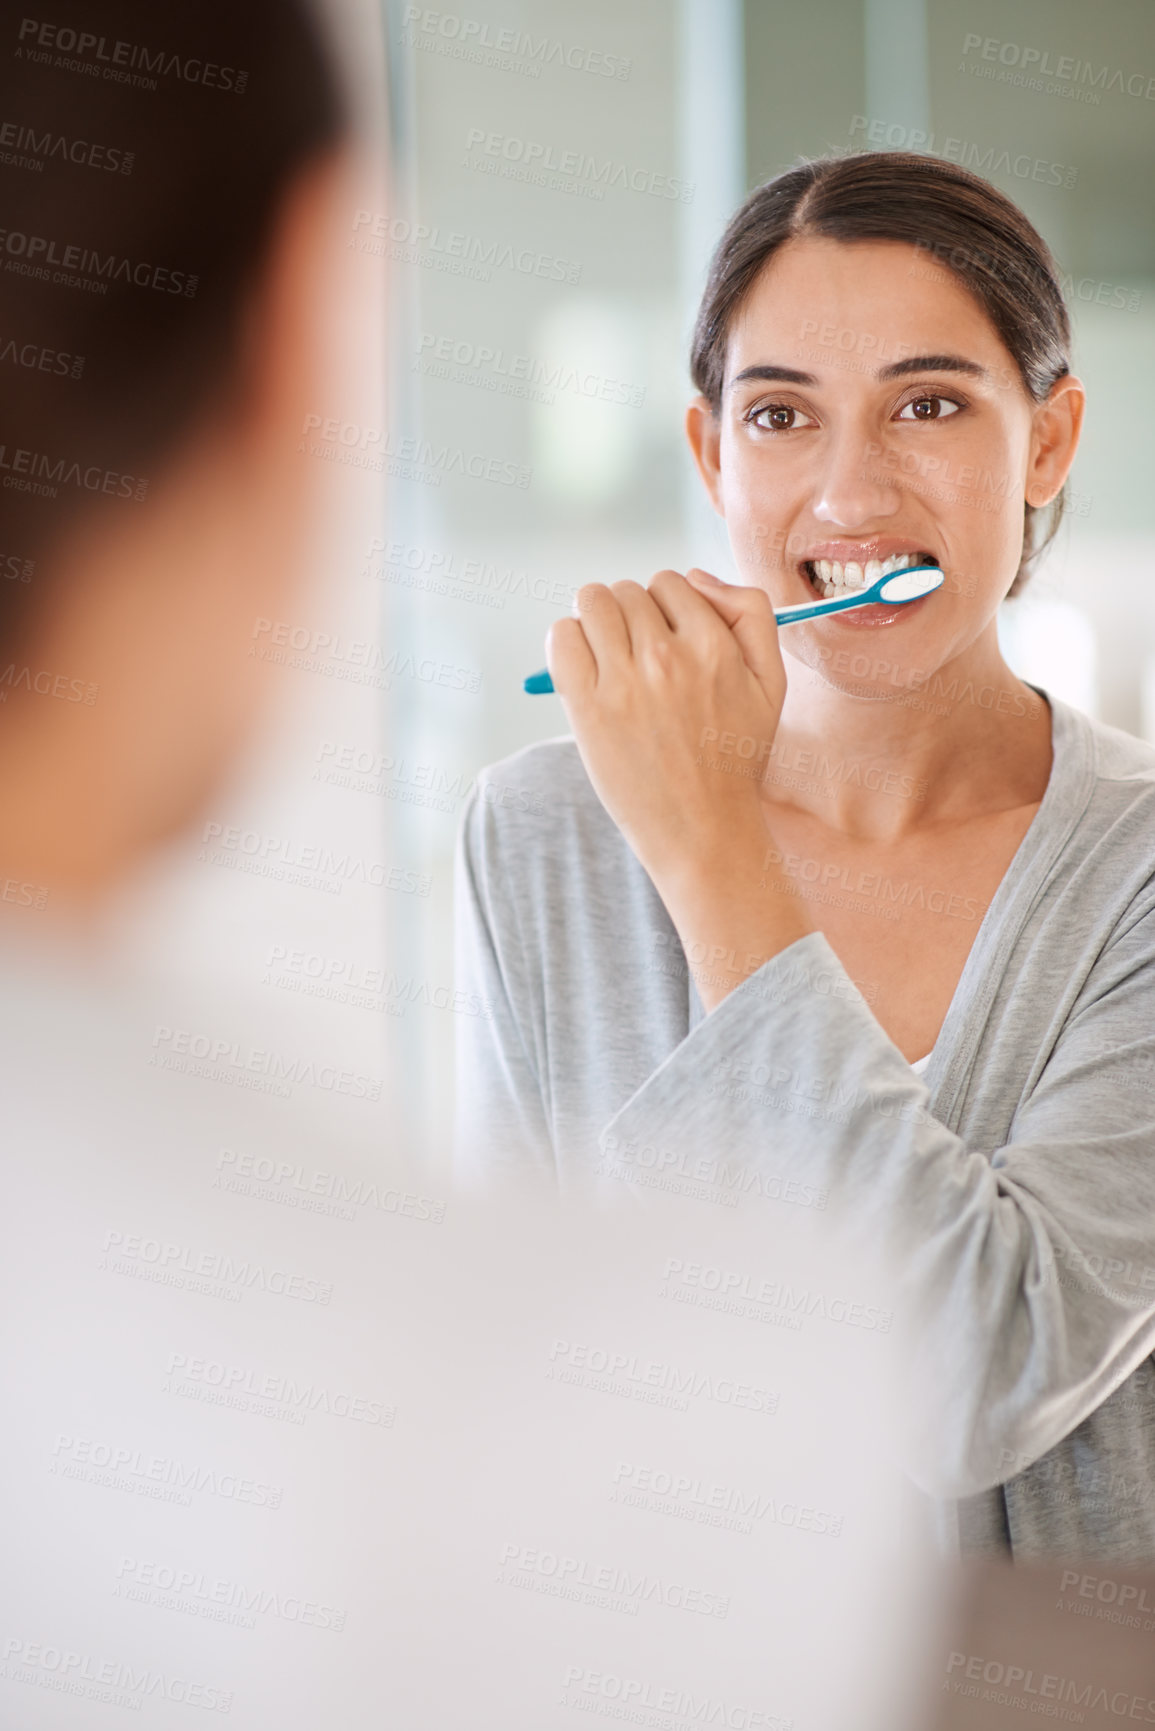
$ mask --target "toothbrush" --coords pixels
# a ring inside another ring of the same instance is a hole
[[[871,604],[883,603],[901,605],[919,599],[940,587],[944,580],[944,574],[938,566],[923,565],[896,572],[880,578],[861,591],[816,602],[790,606],[775,610],[775,618],[779,626]],[[554,689],[548,670],[542,670],[524,679],[524,692],[532,695],[552,693]]]

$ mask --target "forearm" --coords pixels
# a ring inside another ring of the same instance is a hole
[[[690,857],[659,865],[650,872],[678,934],[704,1007],[709,1012],[747,978],[775,956],[814,930],[802,903],[778,878],[766,876],[766,858],[774,843],[759,811],[755,810],[741,822],[708,840],[698,839]]]
[[[1095,1270],[1148,1266],[1155,1179],[1148,1153],[1155,1123],[1150,1097],[1098,1075],[1073,1051],[1065,1082],[1058,1062],[1045,1095],[1020,1110],[1016,1139],[998,1151],[980,1151],[931,1115],[929,1093],[886,1037],[821,935],[813,934],[789,957],[781,954],[696,1027],[603,1130],[605,1148],[656,1147],[672,1172],[684,1161],[716,1160],[732,1173],[746,1172],[772,1197],[792,1178],[829,1194],[832,1211],[860,1245],[874,1247],[882,1266],[900,1274],[904,1314],[910,1326],[910,1360],[921,1378],[926,1429],[914,1451],[927,1486],[942,1496],[970,1495],[1000,1481],[1008,1459],[1035,1460],[1083,1420],[1155,1345],[1155,1296],[1109,1284]]]

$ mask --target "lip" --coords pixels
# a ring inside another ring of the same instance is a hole
[[[919,613],[938,591],[933,591],[917,599],[900,605],[876,603],[828,614],[808,622],[811,628],[842,630],[873,630],[895,626],[908,620]]]
[[[844,564],[851,561],[863,564],[870,560],[881,560],[897,554],[927,552],[933,551],[924,540],[892,536],[879,536],[861,540],[842,538],[815,542],[802,553],[800,564],[822,559],[831,560]]]
[[[843,563],[854,561],[864,566],[870,560],[882,561],[897,554],[928,555],[940,569],[945,569],[940,555],[924,540],[894,535],[879,535],[862,539],[836,538],[814,542],[803,554],[797,565],[798,576],[808,596],[812,597],[821,592],[811,582],[806,569],[807,564],[824,559]],[[843,621],[852,628],[877,628],[882,625],[896,623],[901,614],[918,611],[927,596],[917,602],[907,603],[898,608],[881,603],[827,616],[831,620]]]

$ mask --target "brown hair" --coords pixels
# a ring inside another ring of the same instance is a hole
[[[5,204],[0,246],[0,455],[6,470],[0,495],[0,652],[6,652],[53,595],[52,555],[79,520],[128,510],[235,383],[249,297],[285,193],[307,166],[337,146],[347,129],[346,96],[308,0],[120,0],[55,0],[51,25],[8,15],[9,40],[0,59],[0,112],[19,126],[20,157],[0,168]]]
[[[731,220],[714,255],[692,338],[690,374],[716,413],[720,404],[730,324],[763,268],[785,242],[807,235],[847,242],[884,240],[910,243],[953,274],[983,308],[1018,367],[1026,392],[1038,404],[1070,369],[1070,326],[1060,289],[1058,268],[1045,242],[1018,207],[986,181],[958,165],[907,151],[860,153],[816,160],[790,169],[753,191]],[[1062,492],[1048,508],[1024,504],[1024,552],[1009,594],[1015,595],[1058,528],[1064,503]]]

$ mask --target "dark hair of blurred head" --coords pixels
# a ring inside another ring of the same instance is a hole
[[[135,510],[167,463],[236,390],[249,296],[286,192],[306,166],[340,143],[346,122],[337,78],[315,23],[301,0],[55,0],[43,19],[8,12],[0,30],[0,651],[10,649],[27,616],[52,602],[52,551],[63,536]]]

